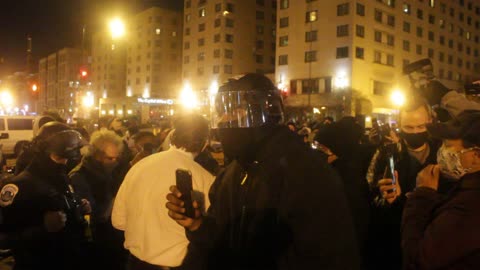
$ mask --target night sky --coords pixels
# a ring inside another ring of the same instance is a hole
[[[118,16],[126,17],[151,6],[165,6],[178,9],[182,8],[183,0],[2,0],[0,6],[0,77],[16,71],[24,71],[26,64],[26,53],[27,35],[31,35],[33,42],[33,60],[34,70],[38,69],[38,60],[64,47],[80,46],[82,35],[82,26],[87,24],[87,38],[90,37],[91,32],[105,27],[107,18]]]

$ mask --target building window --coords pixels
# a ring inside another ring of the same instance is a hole
[[[198,46],[200,47],[205,45],[205,39],[203,38],[199,39],[198,40]]]
[[[199,17],[205,17],[206,15],[206,9],[204,8],[200,8],[198,12]]]
[[[280,0],[280,9],[285,9],[289,8],[289,0]]]
[[[445,54],[443,52],[439,52],[438,57],[439,55],[438,59],[439,57],[439,61],[443,63],[444,62]]]
[[[309,51],[305,52],[305,62],[315,62],[317,59],[317,51]]]
[[[337,59],[344,58],[348,58],[349,56],[349,47],[340,47],[336,48],[336,57]]]
[[[337,37],[344,37],[349,35],[349,25],[347,24],[345,25],[341,25],[337,26]]]
[[[406,51],[410,51],[410,42],[408,40],[404,40],[403,43],[403,50]]]
[[[226,11],[230,13],[233,13],[234,11],[234,5],[231,3],[227,3],[226,6]]]
[[[201,76],[204,75],[204,68],[203,67],[199,67],[198,69],[197,67],[197,75]]]
[[[264,27],[261,25],[257,25],[256,28],[257,32],[256,30],[257,34],[263,34],[264,32]]]
[[[184,49],[186,49],[186,50],[190,48],[190,42],[185,42],[184,45]]]
[[[191,20],[191,15],[190,14],[186,14],[185,17],[185,21],[188,22]]]
[[[404,3],[403,6],[403,12],[406,14],[411,14],[411,5],[407,3]]]
[[[410,33],[410,23],[405,21],[404,20],[403,27],[403,31],[409,33]]]
[[[233,39],[234,39],[233,35],[229,34],[226,34],[225,37],[225,41],[229,43],[233,43]]]
[[[226,27],[228,27],[233,28],[234,26],[234,20],[229,18],[226,18]]]
[[[431,24],[435,24],[435,16],[431,14],[429,16],[429,23]]]
[[[256,63],[261,64],[263,63],[263,55],[256,55]]]
[[[259,20],[263,20],[264,18],[264,12],[262,11],[256,11],[256,19]]]
[[[382,23],[383,21],[383,16],[382,11],[381,11],[377,9],[375,9],[374,14],[374,18],[376,22]]]
[[[264,41],[262,40],[257,40],[256,43],[256,48],[259,49],[263,49],[264,47]]]
[[[288,65],[288,55],[279,55],[279,65]]]
[[[224,73],[227,74],[232,74],[232,65],[224,65]]]
[[[365,35],[365,31],[364,26],[360,25],[356,25],[356,36],[361,37],[363,38]]]
[[[423,10],[419,9],[417,9],[417,18],[421,20],[423,20]]]
[[[317,30],[312,30],[314,31],[309,31],[305,33],[305,41],[308,42],[312,42],[317,40],[317,32],[318,34]]]
[[[220,38],[221,38],[220,34],[215,34],[214,37],[214,43],[216,43],[220,42]]]
[[[356,14],[360,16],[365,16],[365,7],[364,5],[360,3],[356,3]]]
[[[319,79],[304,79],[306,80],[302,80],[302,93],[319,93]]]
[[[288,36],[281,36],[279,39],[279,46],[282,47],[288,46]]]
[[[317,11],[315,10],[316,11],[312,11],[306,12],[306,22],[312,22],[317,21],[318,17],[317,19]]]
[[[390,54],[387,54],[387,60],[386,64],[389,66],[394,66],[394,56]]]
[[[389,91],[392,89],[392,85],[391,84],[378,81],[374,80],[373,83],[373,94],[376,95],[384,96],[388,95]]]
[[[205,23],[201,23],[203,24],[199,24],[198,27],[198,32],[202,32],[205,31]]]
[[[448,46],[449,48],[453,49],[454,44],[452,39],[449,39]]]
[[[213,54],[214,56],[214,58],[220,58],[220,49],[215,49]]]
[[[265,5],[264,0],[256,0],[256,4],[260,6],[264,6]]]
[[[221,10],[221,3],[216,3],[215,6],[215,12],[220,12]]]
[[[364,48],[360,47],[356,47],[356,58],[360,59],[364,59]]]
[[[453,65],[453,56],[452,55],[448,55],[447,62],[447,63],[451,65],[452,63]]]
[[[422,45],[416,45],[416,53],[419,55],[423,54],[422,53]]]
[[[392,15],[388,15],[387,20],[387,25],[394,27],[395,25],[395,17]]]
[[[434,42],[435,38],[434,37],[434,32],[430,31],[429,31],[428,35],[428,39],[433,42]]]
[[[444,36],[440,36],[439,38],[439,42],[441,45],[445,45],[445,37]]]
[[[279,23],[280,27],[281,28],[288,27],[289,25],[289,17],[283,17],[282,19],[281,17]]]
[[[429,0],[429,6],[433,8],[435,5],[435,0]]]
[[[205,53],[204,52],[200,52],[199,54],[198,52],[197,59],[199,61],[204,61],[205,59]]]
[[[185,35],[188,36],[190,35],[190,28],[186,28],[185,31]]]
[[[225,49],[224,53],[224,57],[227,59],[233,59],[233,50],[227,49]]]
[[[431,48],[429,48],[428,51],[428,57],[432,59],[434,58],[434,50]]]
[[[417,37],[423,37],[423,29],[421,27],[417,27],[416,32]]]
[[[185,6],[186,8],[190,8],[191,6],[191,0],[186,0],[185,2]]]
[[[213,74],[218,74],[220,71],[220,66],[218,65],[214,65],[213,68]]]
[[[349,3],[345,3],[343,4],[337,5],[337,16],[344,16],[349,14]]]

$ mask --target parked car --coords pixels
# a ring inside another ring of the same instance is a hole
[[[33,116],[0,116],[0,144],[3,145],[2,149],[3,155],[11,156],[15,154],[14,151],[15,147],[19,142],[22,143],[25,141],[30,141],[33,136],[33,124],[35,117]]]

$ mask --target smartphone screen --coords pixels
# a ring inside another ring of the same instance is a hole
[[[193,194],[192,179],[192,175],[190,171],[182,169],[177,169],[176,172],[176,184],[177,188],[181,193],[182,195],[180,199],[184,202],[185,212],[185,216],[192,218],[196,217],[195,216],[195,211],[193,207],[192,192]]]
[[[396,183],[395,170],[394,163],[394,159],[392,155],[389,159],[389,166],[390,172],[392,176],[392,184],[395,185]]]

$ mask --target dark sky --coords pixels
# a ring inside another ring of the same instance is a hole
[[[183,0],[1,0],[0,9],[0,76],[25,69],[26,57],[26,39],[29,33],[33,38],[33,56],[35,69],[37,69],[38,59],[64,47],[80,46],[82,34],[82,25],[87,24],[87,37],[92,31],[105,27],[107,18],[115,16],[126,16],[154,5],[181,9]]]

